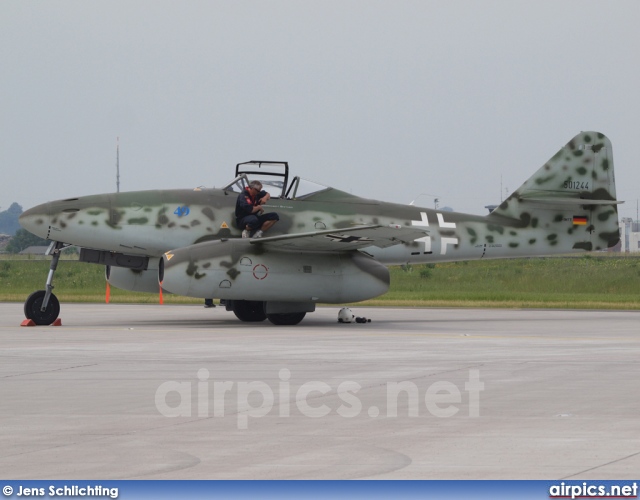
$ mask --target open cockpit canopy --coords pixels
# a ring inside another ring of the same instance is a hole
[[[289,170],[287,162],[269,161],[250,161],[236,164],[236,177],[222,189],[226,192],[240,193],[251,181],[256,180],[261,182],[264,190],[268,192],[273,198],[301,200],[323,191],[331,189],[321,184],[295,176],[289,184]]]

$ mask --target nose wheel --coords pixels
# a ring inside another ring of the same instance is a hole
[[[46,254],[52,254],[52,259],[45,287],[46,289],[33,292],[26,300],[24,306],[25,317],[31,320],[38,325],[50,325],[57,319],[60,311],[60,305],[58,300],[52,292],[53,288],[52,282],[54,273],[56,271],[61,252],[66,245],[61,242],[52,242]]]
[[[25,302],[24,309],[25,317],[31,320],[38,325],[50,325],[57,319],[60,311],[60,304],[57,298],[54,294],[50,294],[47,305],[43,308],[43,304],[46,294],[46,290],[41,290],[31,293]]]

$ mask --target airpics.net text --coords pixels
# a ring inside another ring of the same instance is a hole
[[[160,414],[168,418],[182,417],[221,418],[236,415],[238,429],[248,429],[249,420],[270,416],[289,418],[293,409],[303,416],[311,418],[322,418],[334,414],[344,418],[355,418],[362,414],[364,405],[359,393],[364,387],[356,381],[345,381],[333,386],[325,382],[316,380],[303,383],[294,390],[291,383],[291,371],[285,367],[279,370],[276,390],[264,381],[228,381],[210,380],[209,370],[202,368],[197,371],[197,381],[168,381],[159,385],[155,393],[155,406]],[[383,384],[386,397],[381,400],[386,407],[381,411],[380,404],[368,406],[366,415],[371,418],[382,416],[389,418],[426,416],[420,408],[426,409],[428,415],[440,418],[459,416],[474,418],[480,417],[480,392],[486,388],[480,377],[479,370],[471,369],[462,389],[452,382],[442,380],[434,382],[421,391],[416,383],[410,380],[387,382]],[[340,406],[332,409],[327,403],[335,400],[332,395],[338,396]],[[462,406],[467,408],[466,412],[460,413]],[[403,403],[399,412],[399,401]],[[367,399],[371,394],[367,391]]]

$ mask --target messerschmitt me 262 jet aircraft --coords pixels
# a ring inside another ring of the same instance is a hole
[[[611,142],[599,132],[582,132],[572,139],[488,216],[478,216],[366,199],[296,177],[290,180],[286,162],[252,161],[236,165],[236,177],[222,189],[207,188],[143,191],[85,196],[50,202],[28,209],[19,219],[24,229],[51,241],[52,262],[44,290],[33,292],[25,302],[25,316],[38,324],[51,324],[58,317],[60,305],[51,288],[61,249],[69,245],[80,247],[80,261],[106,266],[106,278],[112,286],[135,291],[158,292],[160,285],[165,292],[193,297],[222,299],[241,321],[255,322],[267,319],[277,325],[296,325],[320,303],[338,304],[362,301],[386,293],[391,279],[386,266],[392,265],[564,254],[607,249],[620,240]],[[241,238],[242,228],[234,227],[236,198],[250,180],[259,180],[272,196],[264,209],[279,213],[280,221],[262,238]]]

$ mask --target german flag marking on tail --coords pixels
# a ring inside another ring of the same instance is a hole
[[[587,223],[587,217],[585,216],[573,216],[573,224],[576,225],[586,225]]]

